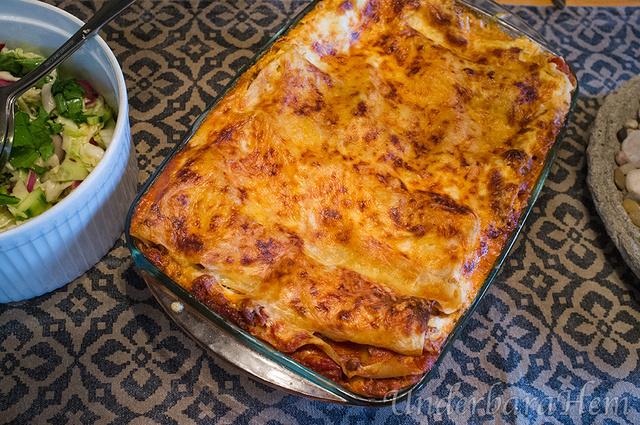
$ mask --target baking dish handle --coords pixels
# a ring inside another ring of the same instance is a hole
[[[345,403],[349,401],[334,393],[329,391],[289,370],[254,350],[248,350],[246,346],[217,326],[179,298],[145,271],[141,271],[151,292],[172,319],[188,334],[196,341],[211,353],[224,360],[229,364],[240,368],[248,372],[267,385],[276,387],[297,395],[301,394],[314,399],[339,403]]]

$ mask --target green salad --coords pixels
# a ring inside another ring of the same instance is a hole
[[[44,78],[20,97],[15,105],[15,127],[13,147],[8,161],[0,173],[0,232],[7,230],[47,210],[66,196],[80,184],[97,165],[111,139],[115,125],[113,112],[104,100],[87,81],[74,78],[61,78],[56,70]],[[41,55],[18,48],[11,50],[0,44],[0,86],[9,85],[33,69],[45,59]]]

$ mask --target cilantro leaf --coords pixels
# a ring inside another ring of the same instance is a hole
[[[53,134],[50,124],[50,116],[43,107],[40,107],[38,113],[38,117],[30,123],[29,129],[33,138],[34,145],[42,157],[45,162],[54,152],[54,146],[50,136]]]
[[[34,149],[29,147],[23,146],[16,146],[14,145],[11,151],[10,157],[9,161],[12,166],[16,168],[27,168],[35,162],[39,156],[38,152]]]
[[[8,54],[0,55],[0,71],[5,71],[10,72],[13,76],[17,77],[21,77],[28,73],[41,63],[44,61],[40,58],[18,58],[12,55]]]
[[[61,123],[57,123],[53,121],[49,121],[50,129],[52,135],[62,132],[63,126],[63,124]]]
[[[35,163],[31,165],[30,169],[40,177],[42,177],[45,173],[51,169],[50,167],[41,167],[37,165]]]
[[[20,65],[22,68],[20,77],[21,76],[23,76],[30,72],[43,62],[45,60],[42,58],[21,58],[17,59],[17,61]]]
[[[55,82],[52,86],[52,93],[54,96],[59,93],[62,93],[66,101],[67,100],[78,99],[82,99],[83,94],[85,93],[85,89],[78,83],[76,79],[70,79],[63,81],[59,80]]]
[[[6,71],[10,73],[14,76],[19,77],[22,69],[21,65],[17,62],[15,58],[9,55],[0,55],[0,71]]]
[[[51,92],[54,97],[59,114],[65,117],[80,123],[86,122],[86,115],[82,113],[82,109],[83,103],[82,99],[86,90],[78,83],[76,79],[71,79],[62,81],[58,80],[52,86]]]
[[[57,133],[58,126],[53,124],[49,115],[41,106],[38,111],[38,115],[34,120],[30,120],[29,114],[20,111],[15,114],[14,127],[14,142],[9,161],[13,167],[20,168],[30,168],[36,160],[40,157],[45,161],[50,158],[54,151],[54,146],[50,136]]]
[[[14,137],[13,146],[14,148],[23,146],[26,147],[31,147],[31,135],[29,131],[29,126],[30,118],[28,114],[24,112],[20,111],[15,113],[14,124]]]
[[[20,198],[9,195],[4,194],[0,194],[0,206],[5,205],[14,205],[19,203],[20,202]]]

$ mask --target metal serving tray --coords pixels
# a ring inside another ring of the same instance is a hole
[[[126,240],[134,260],[151,291],[172,319],[191,337],[210,352],[268,385],[274,386],[293,394],[319,400],[341,404],[372,407],[389,405],[403,400],[420,389],[430,378],[460,333],[502,265],[519,233],[539,194],[557,152],[577,99],[578,87],[572,93],[572,102],[563,127],[546,157],[542,171],[534,187],[528,204],[521,215],[518,225],[510,235],[504,248],[498,257],[470,307],[461,317],[443,345],[439,356],[431,370],[424,374],[419,382],[404,389],[381,398],[367,397],[354,393],[313,371],[301,365],[264,342],[241,329],[199,301],[150,262],[139,250],[135,239],[130,234],[130,223],[135,206],[160,174],[170,159],[184,147],[211,110],[235,84],[238,78],[265,53],[277,39],[297,24],[320,0],[314,0],[271,39],[263,49],[237,75],[204,113],[196,119],[187,135],[175,147],[145,184],[129,210],[125,230]],[[455,0],[460,4],[467,7],[484,19],[498,24],[504,32],[513,37],[524,36],[556,56],[561,56],[543,37],[520,18],[491,0]]]

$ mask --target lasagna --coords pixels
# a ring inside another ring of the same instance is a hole
[[[207,116],[190,140],[173,156],[136,206],[129,231],[146,257],[162,271],[213,310],[286,355],[357,394],[378,397],[415,383],[433,366],[442,345],[464,311],[469,307],[525,208],[549,150],[563,126],[576,84],[566,64],[527,39],[510,37],[451,0],[323,0],[246,71]]]

